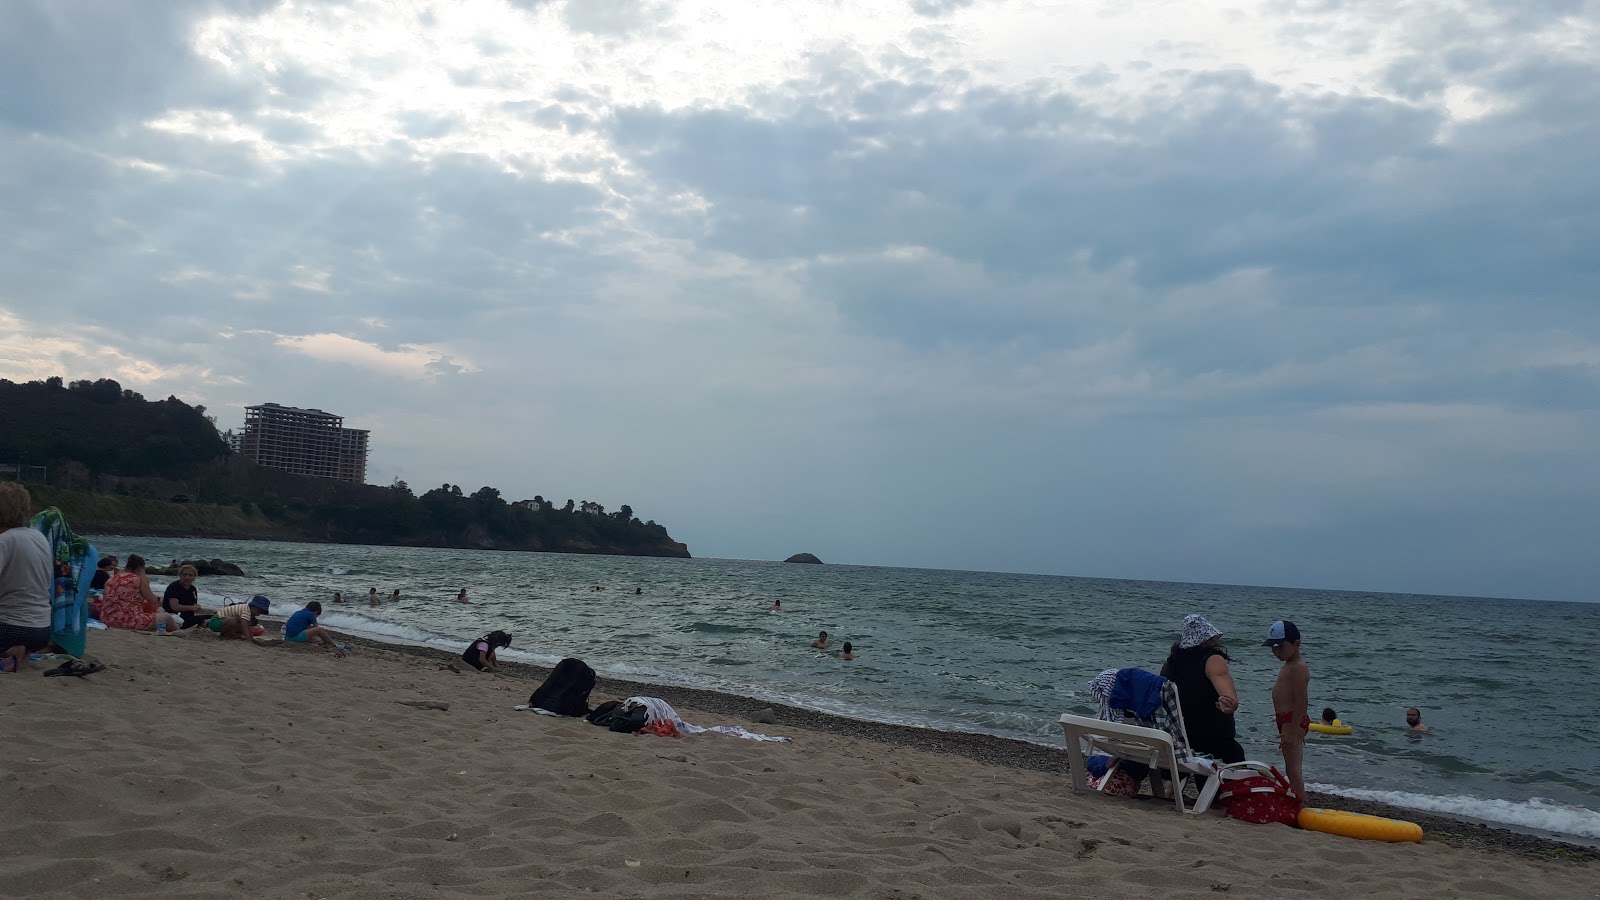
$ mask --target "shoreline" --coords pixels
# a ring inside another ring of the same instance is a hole
[[[620,699],[636,695],[660,697],[675,706],[752,720],[766,711],[772,714],[772,724],[884,745],[960,757],[993,766],[1068,776],[1065,750],[1021,740],[990,735],[870,721],[713,690],[612,678],[597,674],[591,705],[612,697]],[[1424,829],[1426,840],[1468,849],[1486,849],[1543,859],[1600,862],[1600,848],[1547,836],[1513,830],[1502,825],[1309,791],[1311,805],[1415,822]],[[462,677],[508,679],[527,682],[529,694],[550,672],[548,667],[511,661],[500,662],[497,675],[483,676],[467,667],[457,654],[425,646],[382,641],[329,628],[352,647],[437,661],[462,668]],[[268,632],[278,632],[282,623],[267,622]],[[1159,801],[1159,805],[1170,811],[1169,801]]]

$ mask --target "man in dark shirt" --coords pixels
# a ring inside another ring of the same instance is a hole
[[[162,606],[166,612],[179,616],[181,620],[181,627],[186,630],[206,623],[213,613],[201,607],[198,600],[198,591],[194,584],[197,577],[197,570],[192,565],[185,565],[180,568],[179,580],[168,585],[163,595]]]

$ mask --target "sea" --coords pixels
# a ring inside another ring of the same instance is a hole
[[[678,559],[116,536],[92,537],[101,554],[141,554],[155,566],[179,558],[220,558],[240,565],[246,576],[201,578],[205,602],[264,593],[280,617],[316,598],[324,603],[324,625],[377,640],[454,650],[495,628],[513,633],[514,645],[501,658],[546,664],[577,656],[606,676],[723,691],[866,720],[1001,736],[1060,747],[1059,713],[1094,714],[1086,683],[1101,669],[1136,666],[1158,671],[1186,613],[1203,613],[1222,629],[1240,694],[1239,737],[1250,759],[1278,761],[1269,692],[1279,665],[1261,641],[1273,619],[1296,621],[1310,667],[1312,715],[1332,706],[1353,735],[1310,735],[1305,771],[1312,789],[1600,845],[1600,604],[1135,581],[1037,575],[716,559]],[[1431,733],[1413,736],[1403,722],[1406,707],[1419,706]],[[400,589],[401,601],[370,608],[366,596]],[[821,629],[831,633],[834,650],[809,648]],[[857,660],[838,659],[842,642],[852,641]],[[464,587],[471,603],[451,602]]]

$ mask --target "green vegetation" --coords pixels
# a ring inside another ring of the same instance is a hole
[[[508,504],[492,486],[465,495],[459,486],[446,484],[417,496],[402,480],[386,488],[310,478],[263,468],[228,452],[203,407],[192,407],[173,397],[153,403],[109,380],[66,383],[54,378],[19,385],[0,378],[0,465],[22,464],[24,476],[46,466],[49,483],[29,483],[37,506],[58,506],[79,531],[110,531],[402,545],[688,557],[688,549],[654,521],[640,521],[626,503],[610,514],[599,503],[567,501],[561,509],[542,498]]]

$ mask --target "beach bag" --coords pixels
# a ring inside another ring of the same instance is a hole
[[[637,706],[624,709],[616,710],[608,727],[610,731],[620,733],[636,733],[646,726],[649,719],[649,710],[642,706]]]
[[[1286,778],[1274,767],[1270,776],[1259,775],[1227,780],[1219,788],[1215,801],[1226,805],[1226,815],[1232,818],[1259,824],[1281,823],[1292,826],[1296,824],[1301,803],[1292,792]]]
[[[1126,772],[1118,768],[1105,777],[1110,779],[1101,790],[1100,779],[1092,781],[1091,785],[1105,795],[1127,799],[1137,797],[1139,790],[1139,782]]]
[[[568,658],[560,661],[540,687],[533,692],[529,699],[528,706],[565,716],[582,717],[589,715],[588,697],[595,685],[596,677],[592,668],[576,658]]]
[[[609,726],[610,722],[614,717],[622,702],[612,699],[601,704],[588,714],[585,718],[591,724],[604,727]]]

